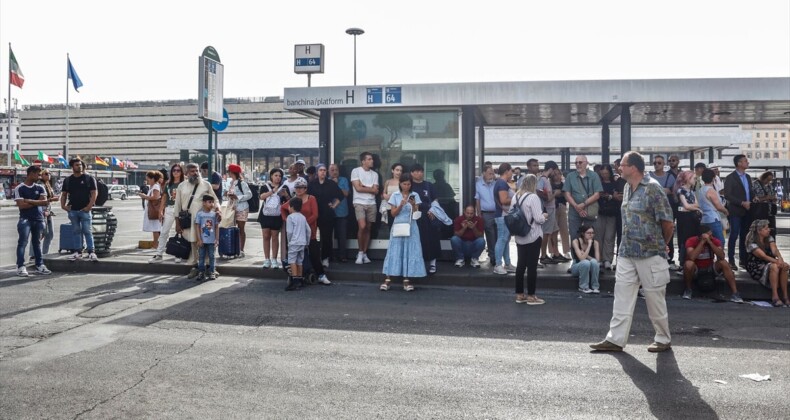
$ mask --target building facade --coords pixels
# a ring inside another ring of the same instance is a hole
[[[745,155],[750,159],[775,160],[786,160],[790,159],[790,124],[760,125],[753,125],[744,125],[743,128],[751,133],[751,141],[747,144],[742,145],[741,149],[741,153]]]

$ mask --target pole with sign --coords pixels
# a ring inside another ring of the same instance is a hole
[[[216,160],[217,164],[215,170],[220,171],[221,167],[219,164],[219,156],[218,137],[218,133],[225,130],[229,124],[229,115],[226,109],[223,107],[223,117],[222,121],[212,121],[211,126],[214,131],[214,136],[216,152]]]
[[[203,119],[204,124],[208,130],[208,168],[212,169],[212,156],[213,152],[212,141],[212,122],[223,122],[223,92],[224,66],[220,63],[220,59],[216,50],[211,46],[207,46],[199,58],[199,83],[198,106],[198,117]]]
[[[295,47],[295,51],[294,72],[298,74],[307,74],[308,78],[308,87],[311,87],[311,74],[316,73],[324,73],[324,44],[297,44]]]

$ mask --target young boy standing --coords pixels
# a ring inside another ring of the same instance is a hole
[[[304,259],[305,248],[309,243],[311,235],[311,230],[304,215],[300,213],[302,206],[302,199],[295,197],[289,201],[289,215],[286,220],[286,231],[288,243],[288,263],[290,264],[291,272],[289,276],[288,284],[285,290],[290,291],[298,289],[302,285],[303,279],[303,267],[302,263]]]
[[[215,280],[215,247],[218,229],[219,225],[216,211],[214,211],[214,197],[210,195],[204,195],[202,198],[202,209],[196,214],[195,223],[199,258],[198,267],[198,281],[211,280]],[[206,275],[206,269],[205,260],[208,255],[209,262],[208,275]]]

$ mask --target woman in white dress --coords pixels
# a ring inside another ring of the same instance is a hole
[[[162,173],[158,171],[148,171],[146,174],[146,183],[149,188],[148,192],[138,194],[144,203],[143,232],[152,232],[154,244],[158,244],[160,233],[162,229],[162,222],[163,216],[160,210],[161,202],[161,185],[159,181],[162,177]],[[155,210],[148,211],[151,206],[155,206]]]

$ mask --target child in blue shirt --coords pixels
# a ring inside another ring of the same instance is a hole
[[[305,252],[305,247],[309,245],[311,234],[311,229],[304,215],[300,212],[302,207],[302,199],[295,197],[289,201],[289,215],[286,220],[286,231],[288,247],[288,261],[291,269],[287,286],[285,290],[290,291],[298,289],[302,285],[303,279],[303,263]]]
[[[197,212],[195,219],[195,226],[199,256],[198,271],[199,269],[198,281],[211,280],[215,280],[215,246],[219,224],[217,214],[214,208],[214,197],[210,195],[204,195],[202,198],[202,209]],[[206,275],[206,268],[205,261],[207,255],[209,262],[208,275]]]

